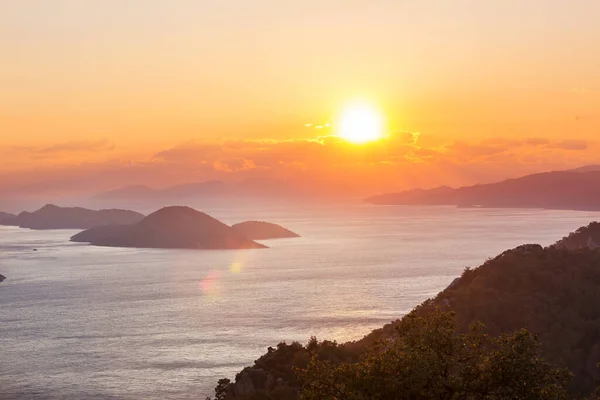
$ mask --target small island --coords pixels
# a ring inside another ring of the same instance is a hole
[[[128,225],[115,224],[113,225],[104,225],[96,227],[91,228],[83,231],[71,237],[69,241],[76,242],[81,242],[94,244],[95,243],[100,243],[124,232]]]
[[[261,240],[285,238],[290,238],[301,237],[296,233],[291,231],[277,224],[261,221],[245,221],[231,226],[232,229],[238,233],[252,240]]]
[[[96,246],[119,247],[179,249],[252,249],[267,248],[263,245],[255,242],[227,225],[206,214],[189,207],[179,206],[172,206],[163,208],[149,215],[137,223],[129,225],[109,225],[91,228],[71,237],[72,242],[86,242]]]
[[[79,207],[61,207],[51,204],[47,204],[38,210],[33,212],[29,212],[25,211],[15,216],[0,219],[0,225],[18,226],[18,227],[38,230],[55,229],[87,229],[98,226],[110,224],[132,224],[140,221],[144,218],[143,214],[128,210],[115,209],[91,210]]]
[[[0,274],[0,282],[3,282],[6,278],[6,277]]]
[[[0,222],[6,219],[11,219],[16,217],[16,215],[9,213],[0,211]]]

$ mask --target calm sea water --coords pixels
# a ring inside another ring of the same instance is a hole
[[[463,209],[447,207],[382,207],[351,205],[308,207],[282,205],[278,207],[231,209],[215,207],[203,210],[230,224],[252,218],[279,223],[301,234],[302,238],[263,242],[271,249],[236,251],[157,250],[102,248],[68,242],[74,231],[36,231],[0,226],[0,272],[9,278],[0,285],[0,398],[202,399],[212,392],[218,378],[232,377],[278,341],[307,341],[311,335],[341,341],[358,339],[378,327],[405,314],[410,309],[447,286],[466,266],[475,266],[506,249],[525,243],[550,244],[578,227],[598,218],[599,214],[562,211]]]

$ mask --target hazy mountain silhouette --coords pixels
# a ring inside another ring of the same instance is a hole
[[[98,227],[84,231],[72,237],[70,241],[79,242],[88,242],[93,245],[115,247],[162,248],[205,249],[242,249],[265,248],[267,247],[251,240],[240,234],[227,225],[206,214],[188,207],[178,206],[172,206],[163,208],[149,215],[134,225],[113,225]]]
[[[261,221],[245,221],[231,226],[232,229],[241,235],[253,240],[261,240],[283,238],[289,238],[298,237],[301,236],[279,225],[272,223]]]
[[[1,220],[0,224],[5,225],[18,226],[22,228],[39,229],[86,229],[97,226],[109,224],[130,224],[138,222],[145,216],[134,211],[115,209],[93,210],[77,207],[60,207],[52,204],[48,204],[34,212],[29,212],[25,211],[13,217],[6,218]]]
[[[132,185],[113,190],[98,194],[93,198],[102,199],[116,199],[145,197],[149,197],[156,196],[160,191],[141,185]]]
[[[4,220],[5,219],[11,219],[16,217],[17,216],[13,214],[0,211],[0,221]]]
[[[381,205],[446,205],[509,208],[534,208],[557,209],[584,210],[593,211],[600,210],[600,171],[580,169],[579,170],[550,172],[529,175],[519,178],[506,180],[496,183],[476,185],[454,189],[440,188],[429,190],[413,190],[396,193],[389,193],[371,197],[365,200],[369,203]],[[594,167],[583,167],[590,169]]]
[[[205,181],[207,182],[193,183],[189,183],[173,186],[166,189],[161,192],[167,197],[180,197],[201,195],[212,194],[217,194],[224,191],[226,187],[224,183],[220,181]]]
[[[200,182],[188,183],[174,186],[163,189],[155,189],[142,185],[134,185],[121,188],[98,194],[93,198],[102,200],[105,199],[134,199],[157,198],[170,198],[192,196],[206,194],[216,194],[225,189],[224,184],[219,181],[208,181],[204,182]]]
[[[585,166],[570,170],[570,171],[577,172],[587,172],[600,171],[600,165],[589,165]]]
[[[251,196],[257,197],[266,196],[290,196],[301,194],[301,189],[295,185],[288,182],[274,179],[250,179],[239,182],[231,183],[226,183],[218,181],[192,182],[173,186],[161,189],[156,189],[141,185],[136,185],[128,186],[97,194],[92,198],[96,200],[176,200],[187,197],[228,197]]]

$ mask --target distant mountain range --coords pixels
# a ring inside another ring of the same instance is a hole
[[[427,190],[418,189],[395,193],[388,193],[367,198],[365,202],[378,205],[453,205],[461,207],[514,208],[532,208],[600,211],[600,166],[587,166],[575,170],[550,172],[529,175],[519,178],[505,180],[497,183],[485,184],[455,188],[443,187]]]
[[[223,182],[217,181],[208,181],[178,185],[162,189],[156,189],[141,185],[132,185],[101,193],[93,197],[96,199],[114,199],[161,198],[182,197],[203,194],[216,194],[225,190],[225,186]]]
[[[116,209],[92,210],[79,207],[60,207],[52,204],[48,204],[33,212],[24,211],[16,216],[10,214],[6,217],[0,219],[0,225],[17,226],[23,228],[42,230],[47,229],[86,229],[98,226],[117,223],[122,224],[132,224],[141,221],[145,216],[133,211]]]
[[[0,211],[0,221],[4,219],[15,218],[16,216],[16,215],[9,213]]]
[[[105,192],[93,196],[93,200],[141,200],[164,199],[179,199],[189,197],[202,197],[207,196],[220,197],[245,195],[258,196],[283,195],[291,195],[300,193],[298,189],[284,181],[276,180],[272,180],[253,179],[235,183],[225,183],[221,181],[214,181],[194,182],[182,184],[160,189],[151,188],[143,185],[136,185],[128,186]]]

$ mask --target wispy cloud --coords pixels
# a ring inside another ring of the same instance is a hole
[[[24,154],[36,159],[42,158],[63,157],[70,154],[93,153],[109,152],[115,150],[114,144],[106,139],[100,140],[81,140],[62,142],[43,147],[29,146],[12,146],[13,150]]]
[[[70,141],[56,144],[48,147],[44,147],[37,150],[37,153],[44,154],[50,154],[70,152],[84,152],[107,151],[114,150],[115,147],[113,143],[105,139],[101,140],[93,141],[82,140],[78,141]]]
[[[275,179],[288,181],[307,190],[360,192],[364,193],[418,186],[432,186],[442,184],[459,185],[492,180],[546,170],[565,169],[595,162],[600,153],[598,144],[575,139],[553,141],[536,137],[520,139],[498,137],[482,141],[450,141],[420,133],[397,132],[385,139],[358,146],[331,135],[316,136],[310,139],[282,140],[226,140],[211,143],[185,142],[173,147],[160,150],[146,156],[145,161],[135,157],[127,160],[118,159],[109,141],[84,141],[66,142],[38,148],[23,147],[12,149],[33,158],[48,155],[56,158],[39,159],[47,167],[24,169],[0,177],[0,191],[18,193],[65,189],[98,191],[130,184],[145,184],[158,187],[187,182],[214,179],[233,181]],[[73,160],[70,165],[67,161],[71,153]]]
[[[548,144],[547,147],[552,148],[575,151],[582,151],[588,149],[588,145],[587,141],[581,140],[564,140],[559,142],[555,143]]]

